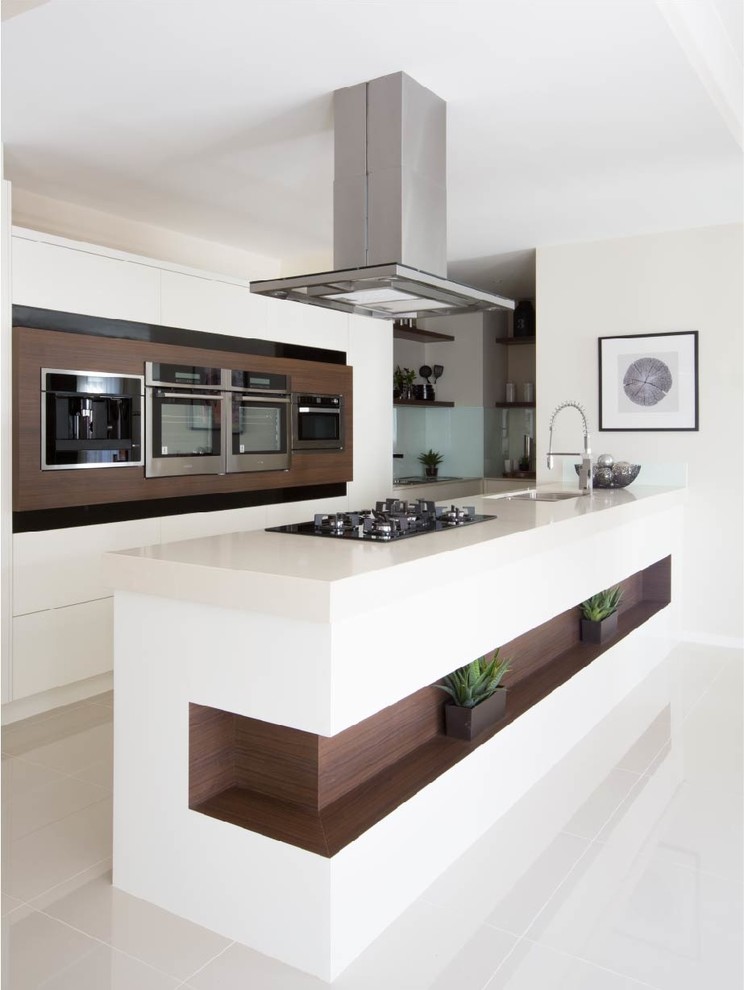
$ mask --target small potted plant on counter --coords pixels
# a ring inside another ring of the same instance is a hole
[[[501,680],[510,668],[509,660],[499,660],[497,648],[490,661],[483,656],[447,675],[437,687],[450,695],[451,701],[444,706],[446,735],[460,739],[471,740],[481,732],[497,723],[504,716],[506,705],[506,689],[500,686]]]
[[[581,603],[580,608],[582,613],[581,626],[581,640],[585,642],[602,643],[614,636],[617,631],[618,608],[622,599],[622,589],[617,586],[597,593]]]
[[[410,399],[412,387],[416,377],[416,373],[414,370],[396,365],[394,372],[393,393],[393,397],[394,401],[402,399]]]
[[[437,477],[439,464],[443,461],[442,455],[438,452],[433,451],[433,448],[418,455],[418,461],[425,467],[425,475],[428,477]]]

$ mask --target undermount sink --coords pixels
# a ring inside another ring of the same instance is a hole
[[[543,501],[554,502],[581,497],[585,494],[582,492],[547,492],[531,491],[510,496],[511,499],[527,500],[532,501]]]

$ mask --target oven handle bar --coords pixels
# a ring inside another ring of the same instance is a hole
[[[160,398],[170,398],[193,399],[203,399],[213,401],[222,401],[222,396],[218,394],[202,394],[183,392],[185,393],[173,392],[164,392],[155,397]]]
[[[274,404],[278,402],[281,403],[289,404],[290,400],[289,398],[266,395],[267,396],[251,396],[241,395],[239,401],[248,403],[252,402],[256,403],[260,402]]]

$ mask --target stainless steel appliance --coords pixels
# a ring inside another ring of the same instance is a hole
[[[142,445],[142,418],[143,376],[122,375],[117,373],[42,368],[41,373],[41,465],[43,470],[136,466],[143,464]]]
[[[419,499],[414,502],[389,498],[377,502],[374,510],[365,510],[332,514],[316,514],[312,521],[269,528],[267,532],[275,532],[369,542],[389,542],[484,522],[495,519],[496,515],[477,515],[473,506],[457,507],[453,505],[448,508],[438,506],[432,501]]]
[[[344,422],[343,418],[344,406],[343,396],[337,395],[320,395],[296,394],[292,397],[292,449],[297,450],[344,449]]]
[[[447,278],[446,211],[446,102],[401,71],[338,90],[334,93],[334,270],[250,283],[252,292],[342,311],[386,319],[445,316],[498,309],[515,309],[512,300],[459,283]]]
[[[220,474],[225,472],[225,398],[222,369],[155,362],[147,362],[145,367],[147,434],[145,469],[145,477],[159,477],[206,474]]]
[[[285,375],[262,372],[232,370],[229,374],[228,406],[230,429],[227,446],[227,472],[286,470],[290,467],[290,407],[289,378]]]

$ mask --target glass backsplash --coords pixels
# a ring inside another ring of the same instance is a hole
[[[458,406],[453,408],[443,407],[394,407],[394,453],[404,455],[395,459],[393,475],[397,478],[424,475],[424,468],[417,460],[419,453],[432,449],[439,452],[444,458],[438,469],[440,476],[463,477],[502,477],[506,460],[511,458],[515,468],[524,451],[524,435],[534,437],[534,410],[517,408],[507,410],[492,408]]]

